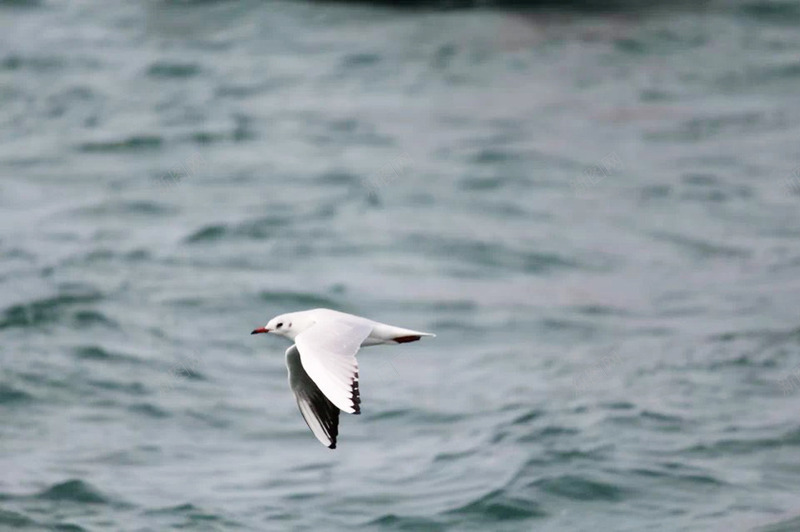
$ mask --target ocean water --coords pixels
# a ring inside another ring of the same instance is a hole
[[[365,4],[285,2],[44,1],[0,3],[0,530],[44,531],[529,530],[785,530],[800,530],[800,2],[757,1],[613,10],[549,9],[397,10]],[[360,355],[362,416],[342,416],[338,450],[321,447],[303,423],[286,382],[283,339],[248,334],[277,313],[324,306],[438,334],[430,341],[364,350]]]

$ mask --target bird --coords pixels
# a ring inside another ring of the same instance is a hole
[[[251,334],[269,333],[287,338],[294,342],[285,352],[289,384],[304,420],[316,438],[329,449],[336,449],[340,411],[357,415],[361,413],[358,364],[355,356],[360,347],[399,344],[417,341],[424,337],[435,337],[435,334],[389,325],[358,316],[325,308],[287,313],[272,318],[265,326],[254,329]]]

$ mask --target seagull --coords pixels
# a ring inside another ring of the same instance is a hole
[[[254,329],[250,334],[269,333],[285,337],[295,342],[285,353],[289,384],[304,419],[316,438],[324,445],[335,450],[338,433],[339,412],[361,414],[360,403],[358,363],[355,356],[360,347],[399,344],[417,341],[424,337],[434,337],[434,334],[394,326],[370,320],[366,318],[324,308],[282,314],[272,319],[265,326]]]

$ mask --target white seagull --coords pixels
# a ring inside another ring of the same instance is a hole
[[[360,414],[359,374],[355,355],[361,347],[386,344],[398,344],[416,341],[425,336],[434,337],[434,334],[397,327],[349,314],[328,309],[320,308],[280,315],[272,319],[265,326],[254,329],[251,334],[270,333],[286,337],[295,342],[285,353],[290,385],[301,413],[310,429],[321,443],[331,449],[335,449],[338,432],[339,410],[353,414]]]

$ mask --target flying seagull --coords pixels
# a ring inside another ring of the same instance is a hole
[[[301,413],[310,429],[319,441],[330,449],[336,448],[340,410],[352,414],[360,414],[360,404],[358,364],[355,355],[361,347],[386,344],[398,344],[416,341],[425,336],[434,337],[434,334],[397,327],[329,309],[320,308],[280,315],[272,319],[265,326],[254,329],[251,334],[270,333],[289,338],[295,342],[285,353],[290,385]]]

